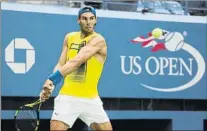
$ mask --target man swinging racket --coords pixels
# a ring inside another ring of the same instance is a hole
[[[78,23],[80,26],[80,31],[76,32],[68,33],[65,37],[61,55],[53,73],[50,75],[43,86],[43,89],[40,94],[40,98],[44,101],[49,98],[55,86],[64,78],[64,83],[58,95],[55,99],[54,104],[54,109],[50,125],[50,130],[66,130],[72,127],[77,118],[79,118],[94,130],[113,130],[109,119],[106,113],[103,108],[103,104],[99,96],[97,87],[103,68],[104,64],[107,54],[107,48],[105,40],[102,36],[94,31],[97,20],[95,8],[87,6],[79,10],[78,17]]]

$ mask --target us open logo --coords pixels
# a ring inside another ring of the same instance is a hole
[[[146,70],[144,71],[149,75],[153,76],[157,75],[162,76],[166,75],[169,76],[184,76],[183,70],[184,68],[191,77],[193,68],[192,65],[194,59],[197,64],[197,71],[192,79],[190,80],[186,83],[172,87],[168,87],[162,88],[151,85],[144,83],[140,83],[140,85],[144,87],[155,91],[164,92],[175,92],[184,90],[189,88],[198,83],[205,73],[206,65],[205,61],[203,57],[198,50],[186,42],[185,41],[184,36],[187,35],[187,31],[182,34],[179,32],[172,32],[165,30],[157,28],[150,32],[148,33],[148,37],[140,36],[136,37],[131,41],[135,44],[140,43],[144,49],[145,48],[151,47],[151,52],[157,52],[163,50],[164,50],[176,53],[176,52],[182,50],[184,54],[185,53],[191,54],[192,58],[189,58],[185,60],[189,62],[187,64],[185,61],[182,57],[164,57],[166,56],[159,57],[151,56],[143,60],[140,56],[128,56],[130,66],[130,70],[126,72],[125,66],[125,62],[126,56],[120,56],[121,58],[121,69],[123,73],[127,75],[132,74],[138,75],[142,73],[142,70]],[[155,69],[153,70],[150,69],[150,64],[154,62]],[[144,61],[143,67],[140,63],[141,60]],[[164,72],[164,69],[168,69],[167,72],[168,73]],[[135,70],[131,67],[135,67],[138,69],[136,70]],[[158,42],[158,40],[162,40],[162,42]]]
[[[6,63],[15,74],[24,74],[26,73],[31,69],[35,62],[35,51],[31,44],[26,40],[28,39],[22,38],[16,38],[12,40],[6,48],[5,51],[5,61]],[[18,49],[26,50],[26,61],[23,63],[19,63],[15,62],[15,50]]]

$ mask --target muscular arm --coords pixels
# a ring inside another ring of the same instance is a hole
[[[70,34],[67,34],[64,39],[63,45],[62,47],[62,51],[59,59],[53,71],[53,73],[57,71],[66,63],[67,55],[68,46],[67,43],[69,35]],[[42,101],[46,101],[44,100],[48,99],[56,84],[55,81],[51,81],[50,79],[47,79],[43,86],[43,90],[40,93],[40,100]],[[61,80],[61,78],[58,79]],[[58,81],[57,82],[58,84]]]
[[[59,59],[53,71],[54,72],[58,70],[66,63],[67,53],[68,47],[67,43],[69,35],[70,34],[67,34],[64,39],[63,46],[62,47],[62,51]]]
[[[84,46],[74,58],[66,62],[66,56],[67,48],[63,46],[63,50],[59,61],[55,69],[56,71],[52,74],[48,78],[43,86],[43,89],[40,95],[41,100],[45,100],[48,99],[55,86],[63,79],[63,77],[71,73],[77,69],[84,63],[93,56],[98,53],[99,53],[105,56],[106,54],[106,46],[104,38],[100,37],[95,37],[85,46]],[[67,62],[66,63],[66,64],[63,63]]]
[[[106,47],[105,41],[103,37],[96,37],[92,39],[87,45],[82,48],[81,49],[77,55],[72,59],[67,62],[66,64],[59,69],[60,73],[64,76],[65,76],[71,73],[76,70],[84,63],[94,55],[99,52]]]

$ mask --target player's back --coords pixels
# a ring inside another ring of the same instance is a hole
[[[104,63],[102,63],[94,56],[92,56],[89,60],[81,65],[77,70],[70,74],[65,77],[63,86],[60,91],[60,94],[70,95],[72,96],[88,98],[94,98],[98,96],[98,92],[97,88],[98,82],[102,72]],[[101,35],[95,32],[92,34],[82,39],[80,36],[81,36],[81,33],[79,32],[73,32],[69,34],[68,41],[68,45],[67,60],[73,59],[78,53],[82,47],[84,47],[88,42],[92,38],[96,36],[97,36]]]

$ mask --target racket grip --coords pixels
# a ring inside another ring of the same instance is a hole
[[[39,98],[40,102],[44,102],[45,100],[41,98],[42,94],[42,91],[39,96]]]

